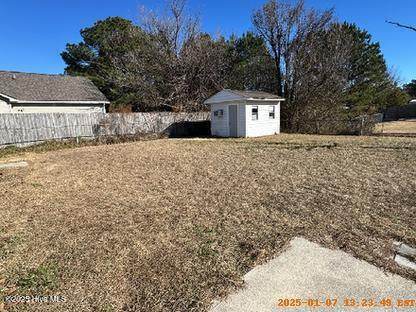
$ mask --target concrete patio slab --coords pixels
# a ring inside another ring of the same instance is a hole
[[[258,266],[244,276],[246,287],[231,295],[222,302],[215,302],[211,308],[210,312],[235,312],[310,311],[416,311],[416,283],[396,275],[388,274],[376,267],[364,261],[359,260],[344,252],[337,250],[331,250],[301,238],[296,238],[291,241],[290,247],[287,251],[264,265]]]

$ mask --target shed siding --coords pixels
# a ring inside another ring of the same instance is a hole
[[[228,136],[229,134],[228,119],[228,105],[226,104],[220,103],[218,104],[212,104],[211,107],[211,135],[215,136],[224,137]],[[214,116],[214,112],[222,109],[223,111],[223,115],[222,117]]]
[[[66,104],[68,105],[62,104],[50,105],[46,104],[42,105],[33,105],[35,104],[25,105],[15,104],[12,108],[12,112],[17,113],[101,113],[105,113],[103,106],[103,104],[87,105],[76,105]]]
[[[231,103],[227,103],[211,104],[211,135],[215,136],[226,137],[230,136],[229,125],[229,119],[228,112],[229,114],[228,105],[237,105],[237,135],[240,137],[245,137],[245,132],[246,128],[245,121],[245,106],[244,102],[240,103],[233,102]],[[224,113],[223,117],[218,117],[214,116],[214,111],[218,110],[222,109]]]
[[[238,105],[238,136],[241,137],[245,137],[246,135],[246,124],[245,122],[246,118],[246,114],[245,103],[242,103]]]
[[[274,102],[267,104],[264,102],[258,105],[254,103],[245,106],[246,118],[246,137],[254,137],[259,136],[272,135],[280,132],[280,104],[277,104]],[[251,114],[253,106],[258,106],[258,120],[252,120],[252,114]],[[273,105],[275,108],[275,119],[269,119],[269,106]]]
[[[235,100],[232,102],[210,104],[211,112],[211,133],[213,136],[226,137],[230,137],[229,124],[229,112],[228,105],[237,105],[237,133],[239,137],[251,137],[271,135],[280,133],[280,103],[274,101],[270,102],[258,101],[248,101],[244,100],[237,102]],[[253,106],[258,106],[258,120],[252,120],[251,110]],[[275,119],[269,119],[269,107],[271,106],[275,107]],[[221,117],[215,116],[214,112],[218,110],[223,110],[223,116]]]
[[[10,105],[6,102],[0,99],[0,113],[10,113]]]

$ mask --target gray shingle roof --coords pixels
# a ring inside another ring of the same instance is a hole
[[[0,71],[0,93],[20,101],[25,101],[29,102],[34,101],[88,101],[109,102],[101,92],[88,78],[62,75],[37,74],[5,71]]]
[[[225,90],[233,93],[248,99],[250,98],[255,99],[283,99],[282,97],[269,93],[261,91],[249,91],[235,90],[225,89]]]

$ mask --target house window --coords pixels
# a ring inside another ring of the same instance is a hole
[[[269,119],[275,119],[275,106],[273,105],[271,106],[269,106]]]
[[[253,106],[252,109],[252,120],[258,120],[258,106]]]

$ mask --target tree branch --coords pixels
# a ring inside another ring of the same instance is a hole
[[[416,31],[416,27],[414,27],[402,24],[397,22],[389,21],[387,20],[386,22],[390,24],[396,25],[397,26],[403,28],[409,29],[413,31]]]

